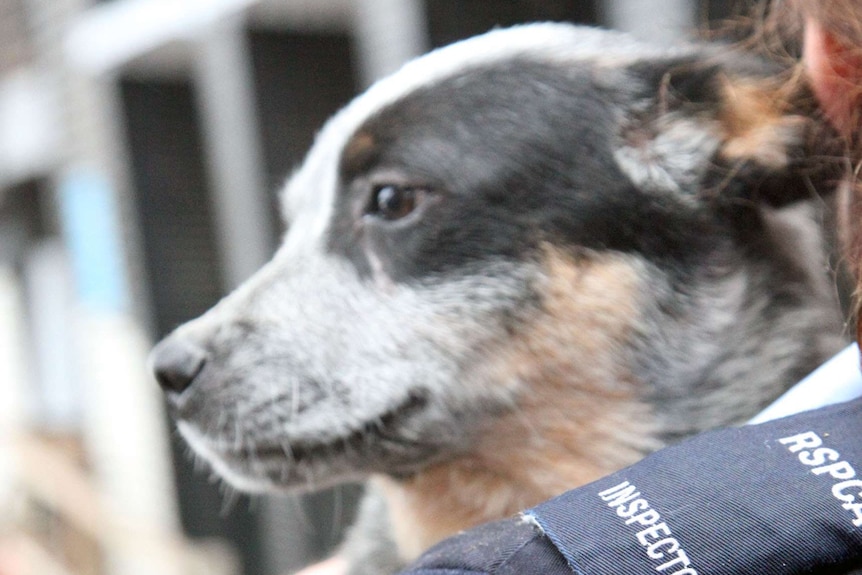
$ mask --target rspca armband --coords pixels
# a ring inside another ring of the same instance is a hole
[[[758,425],[710,432],[656,453],[627,469],[562,495],[525,512],[521,519],[491,524],[446,541],[419,560],[409,573],[426,575],[487,574],[543,574],[614,575],[627,574],[684,575],[737,575],[741,573],[766,573],[784,575],[817,572],[840,572],[862,566],[862,399]]]
[[[584,575],[635,573],[666,575],[727,575],[743,573],[768,573],[777,575],[862,566],[862,400],[855,401],[756,426],[712,432],[654,454],[638,464],[585,487],[567,493],[527,512],[564,556],[572,571]]]

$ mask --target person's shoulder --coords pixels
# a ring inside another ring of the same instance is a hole
[[[402,573],[412,575],[531,575],[570,575],[571,571],[562,556],[536,525],[524,519],[517,517],[483,525],[443,541],[428,551]]]

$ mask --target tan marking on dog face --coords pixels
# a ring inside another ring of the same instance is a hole
[[[377,149],[377,143],[373,135],[364,131],[359,131],[349,140],[345,147],[342,162],[343,167],[348,171],[353,172],[361,170],[373,157]]]
[[[577,260],[548,248],[541,311],[511,340],[489,352],[490,364],[483,369],[482,377],[501,382],[517,381],[518,400],[511,412],[487,424],[471,454],[430,468],[407,481],[380,480],[388,496],[391,517],[399,547],[406,559],[411,559],[436,542],[459,531],[486,521],[504,518],[555,495],[628,465],[659,446],[649,407],[638,398],[637,381],[628,367],[627,344],[639,321],[638,294],[647,288],[630,258],[601,255],[583,256]]]
[[[725,133],[726,140],[722,148],[723,155],[730,160],[754,161],[768,168],[779,169],[788,163],[788,148],[802,136],[805,120],[802,116],[788,114],[788,95],[781,89],[775,87],[772,82],[732,79],[727,78],[723,86],[724,106],[719,118]]]

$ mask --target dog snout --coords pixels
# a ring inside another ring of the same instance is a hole
[[[192,341],[173,334],[162,341],[151,351],[150,361],[155,378],[165,392],[181,393],[191,385],[194,380],[204,367],[208,359],[208,355],[206,351]]]

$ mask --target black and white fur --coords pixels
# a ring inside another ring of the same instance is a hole
[[[841,346],[841,326],[810,201],[816,190],[827,191],[832,172],[814,157],[820,133],[791,99],[782,99],[769,66],[710,47],[655,48],[614,33],[554,23],[496,31],[429,54],[372,87],[328,122],[283,195],[288,232],[273,261],[202,317],[182,326],[155,349],[153,360],[184,438],[229,482],[244,490],[311,489],[371,477],[373,488],[350,546],[356,572],[386,572],[457,530],[506,515],[635,461],[652,449],[707,428],[741,423]],[[361,533],[382,526],[392,535],[388,558]]]

